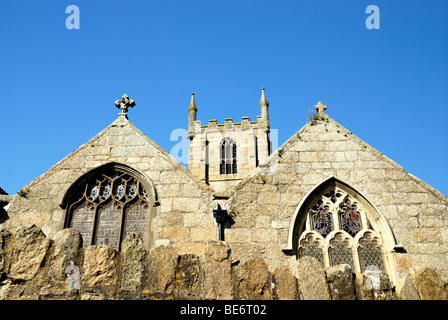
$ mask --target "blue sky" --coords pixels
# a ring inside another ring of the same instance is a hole
[[[254,120],[258,114],[261,88],[265,86],[270,108],[270,127],[279,129],[279,144],[283,143],[306,123],[306,114],[319,100],[328,106],[327,113],[342,125],[431,186],[448,196],[447,146],[448,91],[448,1],[352,0],[337,1],[331,0],[265,0],[206,0],[122,1],[76,0],[32,1],[0,0],[0,100],[2,104],[0,167],[0,186],[12,195],[115,120],[118,112],[113,102],[126,93],[136,101],[136,107],[129,111],[129,119],[149,137],[169,152],[177,142],[169,140],[172,130],[187,127],[187,110],[191,92],[195,92],[199,120],[206,124],[210,118],[222,123],[227,116],[237,121],[244,115]],[[368,30],[365,25],[367,6],[372,4],[380,8],[380,30]],[[66,29],[66,7],[73,4],[80,9],[80,29]]]

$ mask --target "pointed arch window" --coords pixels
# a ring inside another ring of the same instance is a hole
[[[238,172],[237,167],[237,146],[231,138],[226,137],[221,141],[220,148],[220,175],[229,174],[235,174]]]
[[[131,172],[117,166],[107,166],[101,170],[93,170],[74,183],[68,191],[61,206],[66,209],[65,228],[73,228],[78,230],[82,236],[84,248],[94,244],[103,244],[120,251],[122,241],[131,233],[138,233],[145,246],[147,246],[151,207],[153,203],[152,196],[149,192],[148,185]]]
[[[299,228],[302,232],[298,237],[297,253],[299,258],[305,256],[313,256],[326,267],[342,264],[349,264],[355,272],[363,272],[369,267],[374,266],[380,270],[385,271],[385,257],[380,234],[371,228],[367,214],[367,210],[354,192],[341,188],[342,184],[334,183],[316,194],[308,203],[305,210],[305,215]]]

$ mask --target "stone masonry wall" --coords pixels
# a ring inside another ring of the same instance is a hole
[[[152,232],[156,235],[155,245],[167,245],[171,243],[178,246],[178,250],[192,253],[202,250],[203,241],[216,239],[217,228],[212,212],[215,205],[212,199],[212,190],[181,165],[165,151],[147,137],[123,116],[118,119],[86,143],[78,148],[43,174],[22,188],[21,195],[16,195],[13,201],[12,206],[8,211],[9,218],[4,225],[10,229],[23,225],[36,224],[51,240],[64,226],[65,210],[61,209],[60,205],[65,194],[70,186],[81,176],[90,170],[107,163],[115,162],[127,165],[138,170],[147,176],[153,182],[159,203],[155,208],[157,213],[152,223]]]
[[[285,265],[271,272],[263,259],[250,259],[243,263],[233,260],[231,249],[225,242],[206,241],[200,254],[179,253],[173,246],[160,246],[147,251],[143,247],[141,239],[135,234],[130,234],[125,240],[120,253],[105,245],[95,245],[82,249],[81,235],[75,229],[65,229],[57,233],[54,240],[49,240],[35,224],[17,229],[15,234],[4,228],[0,229],[0,300],[18,300],[31,299],[46,300],[65,299],[69,300],[138,299],[178,299],[299,300],[328,300],[415,299],[446,300],[447,292],[439,275],[432,268],[414,269],[397,288],[392,288],[387,278],[382,278],[376,286],[369,285],[369,275],[354,276],[348,265],[341,265],[324,270],[314,258],[307,257],[297,260],[295,277]]]
[[[396,244],[403,245],[404,249],[401,253],[393,251],[394,244],[388,244],[387,251],[392,255],[394,267],[397,271],[396,281],[402,277],[413,267],[423,267],[428,266],[436,269],[447,278],[448,230],[448,198],[410,174],[397,164],[355,136],[331,118],[324,120],[313,120],[282,145],[269,159],[238,185],[229,203],[232,219],[231,228],[227,229],[225,235],[235,257],[243,261],[247,259],[260,258],[266,261],[271,271],[285,264],[293,265],[295,259],[281,250],[289,243],[289,231],[294,222],[292,218],[303,198],[329,177],[333,177],[348,184],[371,201],[392,230]]]

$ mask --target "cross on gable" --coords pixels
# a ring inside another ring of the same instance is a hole
[[[320,100],[317,105],[314,106],[318,113],[318,114],[322,115],[320,114],[324,114],[325,109],[327,109],[327,106],[322,104],[322,103]]]
[[[115,104],[117,108],[121,109],[121,113],[118,115],[122,115],[126,116],[129,107],[134,107],[135,105],[135,104],[134,100],[130,99],[129,98],[127,94],[124,94],[122,97],[121,101],[119,100],[115,101]]]

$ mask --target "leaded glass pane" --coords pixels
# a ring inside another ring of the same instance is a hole
[[[74,228],[80,232],[83,242],[83,247],[86,248],[90,245],[91,239],[91,235],[94,218],[94,211],[93,206],[85,202],[79,206],[73,209],[71,217],[70,228]]]
[[[225,159],[226,158],[225,153],[225,141],[224,141],[221,146],[221,159]]]
[[[114,189],[114,195],[117,199],[121,199],[125,192],[124,184],[122,182],[118,184],[115,184]]]
[[[109,184],[105,184],[107,185],[103,186],[102,190],[101,195],[103,199],[107,199],[110,196],[111,192],[111,186]]]
[[[337,234],[330,242],[329,254],[330,260],[330,265],[333,266],[341,264],[349,264],[352,268],[353,271],[354,269],[352,251],[350,247],[351,243],[349,239],[347,239],[341,234]]]
[[[137,184],[134,182],[132,182],[128,184],[128,190],[127,195],[130,199],[134,198],[137,193]]]
[[[99,190],[98,185],[93,185],[95,186],[91,186],[88,193],[88,199],[92,201],[96,199],[99,193]]]
[[[312,229],[318,232],[324,237],[330,233],[333,229],[333,223],[332,214],[328,206],[324,205],[320,199],[317,204],[312,208],[311,217],[310,215],[312,225]]]
[[[222,140],[221,145],[221,155],[220,170],[220,174],[233,174],[237,173],[237,169],[236,158],[237,150],[236,145],[231,138],[226,138]]]
[[[225,164],[223,160],[222,160],[220,164],[220,174],[225,174]]]
[[[136,202],[126,209],[126,213],[124,225],[124,234],[123,238],[125,238],[131,233],[137,233],[140,237],[143,242],[143,245],[145,245],[145,239],[147,220],[148,209],[148,205],[144,202]]]
[[[362,230],[362,225],[361,221],[360,214],[356,205],[351,203],[350,199],[346,199],[342,205],[341,203],[339,214],[341,229],[345,231],[351,235],[351,236],[355,236],[358,232]]]
[[[382,254],[378,239],[373,238],[370,233],[366,233],[359,241],[359,245],[358,252],[360,263],[362,273],[370,266],[376,266],[380,270],[384,270]]]
[[[95,244],[103,244],[118,249],[118,240],[121,221],[121,209],[119,204],[111,202],[100,208],[97,226],[97,230],[95,240]]]
[[[299,251],[299,258],[307,256],[310,256],[315,258],[324,266],[323,250],[322,250],[320,242],[319,242],[313,235],[309,234],[301,241]]]

